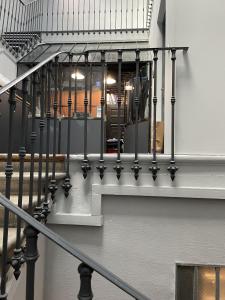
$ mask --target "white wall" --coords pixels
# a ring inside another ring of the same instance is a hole
[[[15,79],[17,75],[17,65],[15,57],[14,57],[0,44],[0,85],[3,85],[7,83],[7,82]]]
[[[225,75],[224,71],[225,59],[225,39],[223,38],[225,22],[224,16],[225,6],[225,1],[219,0],[214,6],[210,0],[201,1],[189,0],[170,0],[166,2],[166,42],[167,46],[189,46],[190,48],[187,54],[180,52],[177,53],[177,82],[176,125],[176,152],[179,153],[195,154],[199,153],[204,154],[220,154],[224,153],[225,145],[225,140],[222,138],[225,125],[224,113],[225,109],[224,94],[224,89]],[[167,79],[166,94],[166,121],[165,148],[166,153],[170,153],[170,108],[171,84]],[[152,35],[150,41],[151,46],[158,46],[157,41],[157,31],[155,36],[153,24]],[[167,65],[167,78],[171,77],[170,70],[171,63],[168,56]],[[153,14],[157,14],[157,3],[159,0],[155,2]],[[154,21],[157,16],[153,16]],[[157,28],[155,21],[153,22]]]
[[[77,247],[92,257],[148,296],[155,300],[175,300],[175,267],[177,263],[225,264],[224,249],[225,239],[224,235],[225,217],[225,201],[213,200],[149,197],[105,196],[103,200],[104,228],[61,226],[50,226]],[[79,279],[77,271],[77,261],[49,242],[47,246],[46,272],[45,279],[47,283],[45,287],[45,300],[75,299],[79,289]],[[117,299],[125,300],[130,298],[94,273],[93,278],[93,288],[95,299],[102,300],[113,300]]]

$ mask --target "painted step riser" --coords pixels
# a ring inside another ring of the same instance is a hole
[[[56,163],[56,172],[64,172],[65,170],[65,164],[63,163]],[[20,166],[19,162],[13,162],[13,172],[19,172]],[[30,170],[30,163],[26,162],[24,164],[24,172],[29,172]],[[0,172],[4,172],[5,170],[6,163],[5,162],[1,162],[0,165]],[[34,168],[34,172],[38,172],[39,168],[39,164],[36,162],[35,161]],[[46,165],[47,164],[43,163],[42,168],[43,171],[47,170],[46,169]],[[50,163],[49,166],[49,170],[52,171],[52,163]]]

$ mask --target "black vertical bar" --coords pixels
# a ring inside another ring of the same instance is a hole
[[[26,237],[25,262],[26,261],[27,268],[26,275],[26,300],[34,300],[34,296],[35,276],[35,264],[39,256],[37,246],[38,236],[39,232],[31,226],[27,226],[24,232]]]
[[[71,97],[72,93],[72,77],[71,77],[73,69],[73,65],[72,62],[73,58],[73,54],[71,53],[69,53],[69,86],[68,105],[68,116],[67,135],[67,147],[66,166],[66,176],[64,180],[62,187],[64,190],[65,197],[67,197],[69,196],[69,192],[72,187],[71,183],[70,182],[70,155],[71,135],[71,111],[72,101]]]
[[[48,35],[49,28],[48,30],[49,20],[49,0],[47,0],[46,9],[46,20],[47,18],[46,23],[46,32]]]
[[[85,3],[86,5],[85,0],[83,0],[83,32],[85,29],[84,25],[85,23]]]
[[[47,87],[46,80],[46,67],[43,67],[41,70],[41,80],[40,89],[41,87],[40,94],[40,113],[39,132],[39,152],[38,171],[38,197],[37,206],[40,207],[42,199],[42,180],[43,162],[43,146],[44,134],[45,122],[44,118],[45,106],[45,102],[47,101],[46,96],[46,91]]]
[[[149,87],[148,104],[148,142],[149,152],[151,153],[152,149],[151,151],[152,143],[151,145],[152,133],[152,74],[152,61],[150,61],[149,64]]]
[[[215,267],[215,275],[216,279],[215,282],[216,280],[215,289],[215,300],[220,300],[220,293],[221,295],[220,290],[220,267]]]
[[[53,139],[53,148],[52,167],[52,176],[51,181],[49,187],[49,192],[50,190],[52,200],[54,201],[55,197],[55,194],[58,188],[57,185],[55,176],[56,168],[56,154],[57,148],[56,150],[57,136],[57,120],[58,100],[58,59],[60,58],[56,57],[55,60],[55,67],[54,86],[54,101],[53,105],[54,113],[54,120]]]
[[[69,18],[70,4],[70,0],[68,0],[67,14],[67,36],[69,33]]]
[[[75,95],[74,100],[74,116],[76,116],[77,110],[77,63],[75,66],[75,73],[74,88],[74,97]]]
[[[117,100],[118,108],[118,119],[117,123],[118,129],[118,135],[117,140],[118,138],[117,149],[117,158],[116,165],[114,168],[115,172],[116,170],[116,175],[118,179],[119,180],[121,176],[121,171],[122,173],[123,168],[121,164],[121,102],[122,104],[121,97],[121,84],[122,77],[121,79],[122,69],[122,50],[118,51],[118,102]]]
[[[51,34],[53,34],[53,30],[54,28],[53,29],[54,24],[53,20],[54,22],[54,7],[55,5],[54,0],[52,0],[52,19],[51,30]]]
[[[26,127],[27,113],[26,109],[28,96],[28,80],[27,78],[23,80],[22,85],[22,106],[21,127],[21,135],[20,140],[19,157],[20,161],[19,170],[19,182],[18,203],[18,207],[22,209],[23,199],[23,193],[24,171],[24,162],[26,154],[26,150],[25,146],[26,142]],[[17,280],[20,275],[20,268],[21,266],[24,262],[23,253],[21,245],[21,220],[18,216],[17,219],[17,224],[16,245],[14,250],[14,254],[11,260],[11,264],[14,269],[14,275]]]
[[[92,87],[93,75],[92,71],[93,71],[92,63],[90,63],[90,78],[89,76],[90,81],[89,83],[90,87],[90,91],[89,102],[89,112],[91,116],[92,110]]]
[[[15,18],[13,17],[14,13],[15,4],[15,0],[12,0],[13,4],[12,6],[11,17],[10,27],[8,28],[10,28],[9,31],[12,32],[12,28],[13,20],[15,25]]]
[[[37,136],[36,131],[36,112],[37,84],[37,74],[35,71],[32,76],[32,115],[31,134],[31,153],[30,172],[30,180],[29,199],[29,205],[28,209],[30,214],[32,214],[33,208],[33,198],[34,178],[34,161],[35,145]]]
[[[157,70],[158,52],[158,50],[154,50],[154,59],[153,57],[154,65],[154,86],[153,105],[153,150],[152,148],[153,154],[152,165],[149,169],[152,173],[153,180],[156,180],[158,171],[161,169],[158,167],[156,153],[156,128],[157,124],[156,120],[157,108]]]
[[[58,35],[59,27],[59,0],[58,0],[57,5],[57,33]]]
[[[4,34],[5,29],[4,31],[5,20],[6,14],[7,0],[5,0],[4,7],[2,10],[3,11],[3,15],[2,19],[3,17],[2,26],[2,33]],[[3,8],[3,5],[2,6]]]
[[[139,165],[138,156],[138,143],[139,141],[138,136],[139,118],[139,93],[140,71],[140,50],[136,50],[136,69],[135,88],[135,97],[134,101],[135,105],[135,143],[135,158],[134,163],[131,169],[133,170],[135,179],[137,180],[139,176],[139,171],[141,170],[141,166]]]
[[[12,1],[9,1],[9,4],[7,16],[6,28],[6,32],[8,32],[9,18],[11,10],[11,5]]]
[[[9,102],[9,124],[8,139],[7,162],[5,169],[6,181],[5,190],[5,194],[6,198],[10,200],[11,188],[11,181],[13,172],[12,159],[12,150],[13,134],[14,130],[13,125],[14,113],[16,106],[16,88],[15,86],[10,89]],[[3,231],[2,258],[1,281],[1,293],[0,298],[6,300],[7,298],[6,284],[7,282],[7,275],[8,253],[8,235],[9,215],[9,211],[5,207],[4,212],[4,226]]]
[[[125,1],[121,1],[121,34],[122,32],[122,28],[123,28],[122,24],[123,20],[123,2]]]
[[[45,191],[44,200],[43,204],[42,215],[44,215],[46,220],[49,213],[49,208],[48,189],[49,175],[49,171],[50,143],[50,132],[51,112],[51,80],[52,66],[52,62],[49,62],[47,68],[47,79],[46,104],[46,151],[46,155],[45,160],[46,158],[45,167]]]
[[[115,22],[114,27],[116,32],[117,26],[117,0],[116,0],[115,7]]]
[[[80,27],[80,23],[79,25],[80,19],[80,0],[78,0],[78,10],[77,14],[78,14],[77,18],[78,22],[77,20],[78,24],[77,29],[78,29],[78,33],[79,35]]]
[[[78,295],[78,300],[92,300],[93,298],[93,294],[91,285],[91,281],[92,277],[93,269],[87,265],[83,263],[81,263],[78,268],[78,271],[80,275],[80,289]]]
[[[103,50],[101,53],[101,101],[100,99],[101,107],[101,122],[100,141],[100,155],[99,166],[97,166],[97,170],[98,169],[100,174],[100,178],[103,179],[104,175],[104,170],[105,172],[106,167],[104,164],[104,146],[105,142],[104,133],[104,119],[105,93],[105,53]]]
[[[172,56],[171,58],[172,62],[172,87],[171,106],[171,156],[170,165],[168,168],[169,173],[170,171],[170,176],[173,182],[174,178],[175,180],[175,175],[178,169],[177,165],[176,167],[175,156],[175,104],[176,100],[175,95],[175,81],[176,57],[176,50],[174,49],[171,50]]]
[[[87,117],[88,99],[88,55],[89,55],[87,51],[85,54],[85,87],[84,106],[84,156],[83,163],[81,167],[83,172],[83,176],[85,180],[87,177],[88,171],[92,170],[88,160],[87,153]]]
[[[74,34],[75,26],[75,0],[73,0],[73,21],[72,30]]]
[[[59,121],[58,138],[58,153],[61,153],[61,133],[62,125],[61,121],[62,117],[62,101],[63,85],[63,72],[62,67],[61,65],[60,70],[59,75],[60,73],[59,80],[59,90],[60,88],[59,93],[59,116],[58,121]]]
[[[20,21],[21,15],[20,17],[21,9],[21,4],[18,0],[17,2],[16,11],[15,18],[14,27],[13,31],[16,32],[18,32]]]

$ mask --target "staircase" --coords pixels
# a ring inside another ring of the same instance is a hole
[[[2,44],[14,55],[17,57],[20,55],[24,55],[26,53],[30,51],[37,45],[41,42],[40,34],[34,33],[23,33],[11,32],[7,32],[3,34],[2,33],[1,40]]]
[[[19,156],[15,154],[12,157],[13,172],[11,184],[11,193],[10,200],[14,205],[18,205],[19,181],[19,167],[20,169]],[[24,166],[24,175],[23,173],[24,180],[23,189],[22,208],[24,211],[28,211],[29,201],[30,177],[30,170],[31,158],[28,154],[25,159]],[[13,250],[15,247],[17,232],[17,218],[15,214],[9,213],[9,229],[8,250],[10,254],[9,257],[13,255]],[[34,181],[32,203],[33,209],[37,206],[38,194],[37,196],[38,182],[39,156],[35,154],[34,161]],[[56,160],[56,181],[59,183],[65,176],[65,161],[64,155],[57,155]],[[6,154],[0,154],[0,191],[4,196],[5,192],[5,184],[6,179],[5,172],[6,158],[7,160]],[[1,265],[2,247],[3,237],[4,215],[4,207],[0,206],[0,263]],[[42,186],[44,187],[45,176],[46,162],[45,156],[42,161]],[[50,157],[49,168],[52,169],[52,157]],[[42,201],[44,198],[44,189],[43,187],[42,196]],[[49,173],[49,179],[51,179],[51,173]],[[23,235],[23,232],[20,234]]]

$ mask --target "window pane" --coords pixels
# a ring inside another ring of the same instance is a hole
[[[215,300],[216,290],[216,279],[215,268],[213,267],[199,267],[198,276],[198,300]]]
[[[221,268],[220,271],[220,300],[225,300],[225,268]]]
[[[179,300],[192,300],[193,298],[193,286],[194,268],[191,266],[178,266],[177,269],[177,295],[176,299]]]

